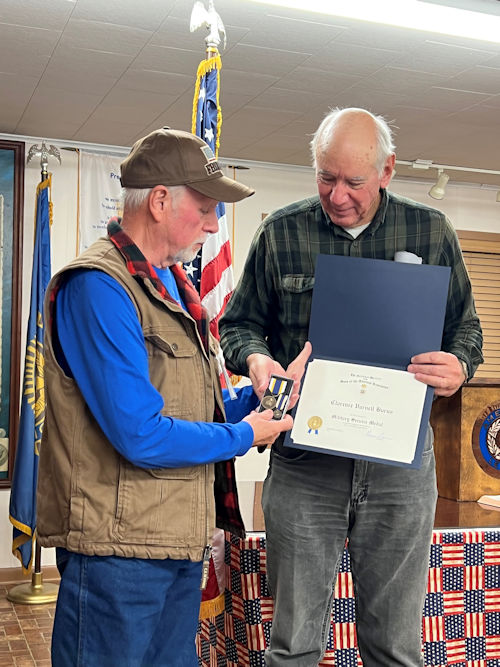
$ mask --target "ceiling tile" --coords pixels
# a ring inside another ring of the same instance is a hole
[[[285,159],[281,160],[282,163],[296,165],[310,165],[311,161],[311,156],[308,147],[303,147],[302,149],[290,155]],[[312,187],[311,194],[314,194],[316,188]]]
[[[286,110],[304,113],[322,105],[326,108],[331,101],[331,97],[326,93],[317,93],[307,92],[300,90],[291,91],[288,89],[282,89],[276,86],[271,86],[262,93],[252,99],[252,106],[277,111]]]
[[[42,87],[57,88],[75,92],[88,93],[104,96],[115,83],[117,78],[99,74],[88,69],[72,71],[63,66],[57,65],[49,65],[40,79],[39,85]]]
[[[500,56],[497,52],[497,54],[488,60],[485,64],[486,64],[491,67],[493,67],[500,68]]]
[[[498,108],[500,108],[500,94],[488,97],[484,100],[484,104]]]
[[[132,69],[128,69],[120,79],[116,87],[128,91],[141,91],[168,95],[175,98],[189,89],[192,97],[194,93],[194,78],[181,74],[175,74],[163,71]]]
[[[478,126],[486,130],[494,133],[498,133],[500,115],[498,107],[490,106],[485,102],[481,104],[472,106],[467,109],[453,113],[448,116],[448,119],[473,126]]]
[[[228,119],[224,120],[224,132],[231,134],[239,133],[242,137],[247,136],[251,142],[264,137],[272,133],[279,127],[283,127],[301,117],[301,114],[283,111],[279,114],[270,115],[265,113],[263,110],[250,107],[245,108],[235,113]]]
[[[315,93],[324,93],[326,90],[332,96],[342,91],[361,80],[361,77],[341,73],[335,70],[329,71],[321,71],[319,74],[316,69],[300,66],[279,80],[279,87],[283,89],[307,91]]]
[[[77,0],[73,14],[73,18],[132,27],[152,31],[156,30],[175,4],[175,0],[149,0],[140,4],[140,11],[136,0],[92,0]]]
[[[4,47],[0,42],[0,72],[10,75],[14,77],[21,76],[29,76],[38,80],[50,61],[50,55],[38,56],[28,49],[26,51],[20,48],[16,51],[8,47]]]
[[[497,94],[500,90],[500,68],[494,68],[486,66],[475,66],[449,79],[446,83],[446,87],[492,94]]]
[[[134,136],[139,132],[142,137],[143,124],[122,123],[116,118],[106,121],[92,117],[77,130],[72,138],[77,141],[96,143],[102,143],[110,145],[124,146],[131,147],[134,142]]]
[[[57,43],[61,36],[61,32],[57,30],[43,28],[27,27],[0,23],[0,46],[3,57],[0,65],[0,69],[4,71],[16,71],[18,62],[25,63],[29,57],[34,60],[35,69],[39,69],[36,62],[39,58],[45,63],[52,54]]]
[[[390,47],[390,49],[403,52],[421,44],[427,39],[432,39],[431,35],[419,31],[378,24],[369,23],[369,22],[344,19],[341,24],[345,26],[345,29],[335,40],[341,43],[345,43],[372,48],[386,49]]]
[[[191,80],[194,81],[198,66],[201,60],[203,60],[203,55],[196,51],[148,44],[135,59],[132,66],[136,70],[151,70],[161,72],[173,72],[190,76]]]
[[[250,61],[252,64],[252,70],[256,72],[276,76],[282,76],[288,73],[308,58],[309,54],[272,48],[267,48],[244,44],[238,44],[228,53],[224,56],[223,65],[225,72],[227,69],[244,70]]]
[[[158,94],[132,91],[115,87],[95,109],[90,117],[93,120],[112,121],[113,118],[124,120],[132,124],[137,124],[142,123],[144,126],[152,122],[175,101],[176,97],[165,94]]]
[[[23,76],[19,76],[12,74],[0,72],[0,90],[8,90],[9,94],[2,97],[2,101],[0,107],[0,123],[2,118],[1,113],[5,107],[11,103],[22,104],[26,104],[29,100],[37,86],[39,80],[37,77]]]
[[[7,24],[13,24],[18,26],[42,28],[53,30],[62,30],[74,10],[75,4],[66,0],[18,0],[2,0],[0,10],[1,22]]]
[[[176,129],[187,131],[191,130],[193,96],[192,91],[187,91],[181,95],[166,109],[159,114],[150,124],[146,126],[144,134],[161,127],[167,126]]]
[[[267,141],[267,138],[240,149],[242,159],[263,161],[272,162],[276,162],[276,158],[277,150],[279,150],[283,162],[287,164],[287,159],[296,152],[295,148],[292,143],[285,145],[287,146],[280,145],[278,149]]]
[[[37,119],[51,119],[53,127],[57,130],[59,123],[66,123],[78,126],[86,120],[101,100],[101,96],[89,93],[84,93],[48,87],[37,87],[21,119],[20,125],[24,126],[27,122],[31,125]]]
[[[495,55],[495,51],[474,49],[463,46],[457,46],[427,39],[424,43],[415,48],[405,50],[399,57],[398,66],[419,71],[437,73],[444,76],[450,77],[481,63],[490,62]]]
[[[254,29],[250,31],[241,39],[241,43],[264,47],[269,47],[297,52],[314,53],[329,42],[338,37],[345,31],[337,25],[328,25],[319,21],[297,19],[281,16],[277,13],[273,15],[267,14],[265,21],[261,21]]]
[[[223,88],[237,94],[241,93],[253,97],[261,93],[279,80],[277,77],[269,75],[256,73],[252,70],[248,71],[244,71],[225,69],[221,75]]]
[[[72,121],[70,117],[66,116],[57,120],[57,137],[53,137],[54,131],[54,122],[52,117],[40,117],[35,114],[23,117],[16,127],[16,133],[27,136],[51,138],[55,141],[60,140],[70,140],[78,129],[79,123]]]
[[[456,111],[459,109],[468,107],[473,104],[485,101],[489,96],[484,93],[474,92],[443,87],[438,86],[434,86],[425,97],[426,108],[446,110],[450,112]]]
[[[421,95],[432,86],[441,85],[447,78],[438,74],[427,73],[393,66],[387,66],[380,69],[376,72],[365,78],[364,81],[369,88],[383,91],[405,93],[410,93],[415,96]]]
[[[135,56],[150,40],[152,32],[147,30],[126,26],[80,19],[70,19],[61,39],[61,44],[81,48],[109,51],[115,53],[121,53]]]
[[[220,155],[225,157],[232,158],[235,156],[242,158],[240,151],[251,143],[247,135],[243,136],[237,129],[229,132],[229,128],[224,128],[221,138],[220,147]]]
[[[392,118],[393,114],[392,110],[396,105],[410,103],[414,98],[407,93],[375,90],[368,88],[364,80],[348,88],[344,91],[332,97],[330,106],[347,107],[355,107],[367,109],[373,113],[383,115],[387,114],[388,118]]]
[[[340,68],[343,74],[353,74],[357,76],[366,76],[386,65],[395,62],[399,65],[399,60],[402,52],[395,50],[382,49],[348,44],[335,41],[323,48],[305,62],[304,66],[310,68],[316,68],[320,70],[330,70],[338,67],[341,62]]]
[[[105,46],[100,50],[77,47],[67,43],[65,44],[58,44],[51,58],[49,67],[65,68],[70,72],[88,72],[110,77],[117,78],[124,72],[133,60],[131,55],[119,53],[115,53],[105,50]]]
[[[222,85],[220,95],[220,105],[221,107],[223,120],[230,117],[233,113],[245,106],[253,99],[259,99],[249,95],[244,95],[240,93],[235,93],[230,89]]]

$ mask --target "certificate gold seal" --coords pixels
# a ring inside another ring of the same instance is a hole
[[[266,409],[274,409],[276,405],[276,400],[275,396],[272,395],[268,395],[263,397],[261,402],[262,406]]]
[[[318,416],[311,416],[308,421],[307,424],[309,428],[309,434],[312,430],[313,431],[317,434],[319,429],[322,425],[322,419]]]

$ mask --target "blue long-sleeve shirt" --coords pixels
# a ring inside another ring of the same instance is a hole
[[[90,410],[108,439],[119,452],[134,465],[147,468],[188,466],[229,459],[247,452],[253,441],[253,430],[249,424],[240,420],[257,406],[258,400],[250,386],[238,390],[238,400],[230,400],[226,389],[224,395],[227,420],[226,424],[185,421],[162,415],[164,400],[149,380],[147,353],[142,332],[134,306],[123,287],[109,275],[97,270],[79,270],[72,273],[57,294],[56,323],[60,348],[58,353],[59,361],[67,374],[74,378]]]

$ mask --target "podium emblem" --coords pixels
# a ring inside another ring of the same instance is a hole
[[[479,466],[488,474],[494,477],[500,478],[500,403],[496,403],[487,407],[476,420],[473,428],[472,437],[472,446],[474,455]]]

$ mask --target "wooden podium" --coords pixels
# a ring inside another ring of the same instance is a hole
[[[466,384],[450,398],[436,398],[433,405],[430,419],[434,432],[438,490],[440,497],[461,501],[477,501],[482,494],[500,495],[500,381],[478,379]]]

